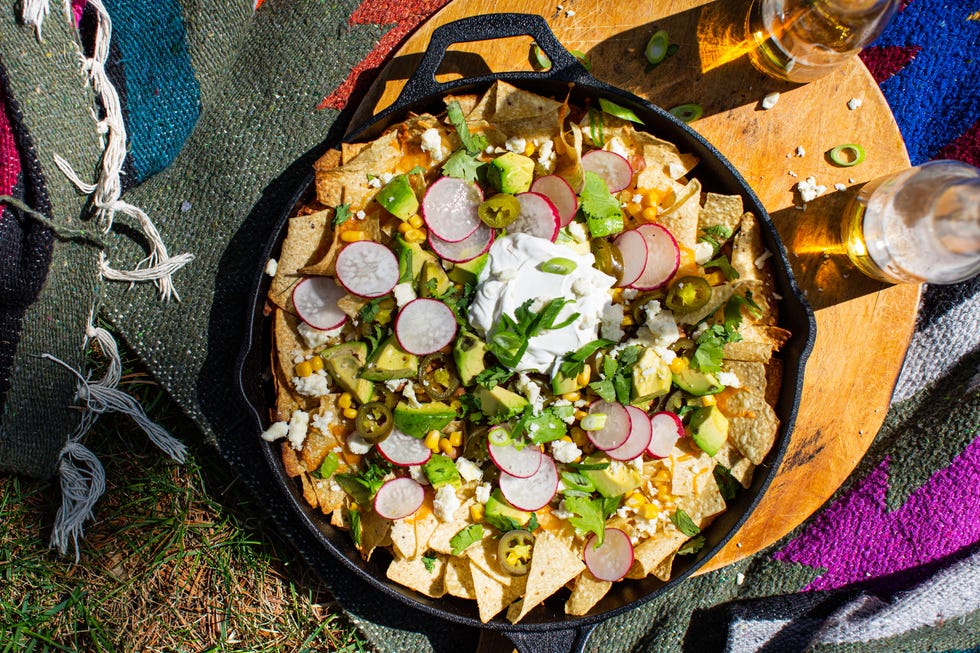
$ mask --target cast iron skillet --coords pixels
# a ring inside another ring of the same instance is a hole
[[[373,138],[411,112],[441,112],[445,93],[479,93],[499,79],[531,91],[561,99],[570,94],[572,103],[582,105],[601,96],[634,110],[652,132],[702,159],[694,173],[709,191],[742,195],[746,208],[759,216],[766,245],[773,253],[777,289],[782,298],[779,323],[794,334],[782,351],[784,374],[776,411],[782,423],[777,443],[753,477],[752,487],[738,496],[704,533],[708,544],[696,555],[676,558],[672,580],[664,582],[654,578],[618,582],[588,615],[576,618],[563,613],[563,599],[553,599],[529,613],[521,623],[513,625],[500,616],[485,625],[479,621],[476,603],[448,596],[435,600],[386,580],[387,556],[376,553],[371,562],[363,562],[345,532],[331,528],[322,515],[305,505],[296,483],[284,475],[277,445],[264,447],[263,471],[276,491],[286,499],[298,519],[320,544],[365,582],[364,591],[378,590],[420,611],[461,624],[504,632],[521,651],[581,651],[596,623],[650,600],[668,590],[683,587],[683,581],[720,550],[746,520],[773,477],[787,445],[797,411],[805,362],[815,338],[815,321],[792,276],[785,251],[763,206],[733,166],[702,137],[659,107],[595,79],[561,46],[540,15],[494,14],[463,19],[436,29],[419,67],[393,105],[350,133],[348,142]],[[270,349],[269,327],[262,313],[269,281],[260,271],[269,256],[275,257],[285,235],[285,225],[295,206],[308,194],[313,182],[312,170],[296,187],[291,201],[282,205],[278,221],[256,272],[251,318],[236,372],[242,399],[248,410],[250,431],[244,436],[257,438],[269,423],[270,388],[259,381],[259,371],[267,369]],[[531,36],[552,61],[552,69],[541,73],[518,72],[494,74],[439,84],[434,75],[451,44],[524,35]]]

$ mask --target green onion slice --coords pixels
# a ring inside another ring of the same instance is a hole
[[[647,42],[644,53],[647,61],[651,64],[657,64],[663,61],[667,57],[669,45],[669,33],[665,30],[659,30],[654,33]]]
[[[848,143],[835,146],[828,152],[828,156],[835,165],[842,167],[852,167],[857,165],[864,161],[866,153],[863,147],[859,144]]]
[[[555,257],[540,264],[539,268],[541,272],[560,275],[567,275],[576,269],[577,265],[574,261],[563,257]]]
[[[578,50],[570,50],[569,53],[578,60],[581,65],[589,72],[593,71],[592,70],[592,66],[590,58],[584,53]]]
[[[530,57],[531,62],[535,69],[540,70],[545,70],[551,67],[551,61],[537,43],[531,45]]]
[[[497,425],[490,429],[487,434],[488,442],[496,446],[506,446],[512,443],[511,433],[503,426]]]
[[[700,104],[691,103],[687,104],[679,105],[669,110],[671,114],[685,123],[689,123],[699,119],[703,116],[703,108]]]
[[[622,119],[640,124],[644,124],[642,120],[631,110],[621,106],[603,98],[599,98],[599,102],[601,110],[606,113]]]

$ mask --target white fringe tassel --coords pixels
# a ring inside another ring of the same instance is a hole
[[[73,373],[79,380],[76,398],[85,404],[82,418],[60,453],[59,471],[62,494],[62,504],[58,511],[49,544],[65,556],[70,543],[74,547],[76,563],[79,559],[78,539],[84,534],[83,524],[92,517],[95,504],[105,490],[105,476],[103,468],[96,456],[82,444],[81,440],[103,413],[114,412],[129,415],[141,428],[155,445],[177,462],[185,462],[186,447],[148,417],[135,399],[117,388],[121,378],[121,362],[116,341],[107,330],[93,326],[90,322],[86,329],[87,340],[95,339],[109,363],[102,378],[92,384],[82,374],[63,361],[49,354],[41,356],[61,365]]]
[[[22,19],[25,24],[34,27],[37,40],[42,41],[42,25],[44,20],[49,13],[49,4],[48,0],[23,0],[22,13]]]

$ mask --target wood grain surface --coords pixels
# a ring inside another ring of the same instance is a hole
[[[885,286],[860,275],[845,257],[839,235],[840,214],[862,183],[910,165],[901,135],[878,86],[857,58],[827,77],[803,86],[772,80],[754,70],[747,59],[746,4],[732,0],[649,0],[637,2],[602,0],[453,0],[404,42],[364,100],[354,122],[393,103],[406,78],[412,74],[434,28],[462,17],[499,12],[535,13],[544,16],[563,46],[587,54],[594,76],[667,108],[693,101],[704,106],[704,117],[691,124],[736,165],[768,209],[790,254],[793,271],[816,313],[817,341],[807,365],[799,416],[785,457],[774,482],[749,520],[728,544],[701,571],[715,570],[772,544],[818,509],[847,477],[868,448],[881,425],[913,330],[920,289],[916,285]],[[464,44],[451,48],[437,80],[495,71],[530,70],[529,37]],[[650,72],[645,72],[644,45],[655,29],[666,29],[679,48],[675,55]],[[833,167],[824,153],[840,143],[861,143],[868,153],[865,162],[852,168]],[[795,183],[811,175],[829,191],[801,209]],[[762,97],[777,90],[782,95],[771,110],[761,108]],[[858,110],[847,109],[851,98],[863,100]],[[848,189],[835,192],[834,184],[844,184]]]

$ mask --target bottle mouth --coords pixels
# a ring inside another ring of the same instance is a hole
[[[951,185],[937,197],[934,207],[934,233],[944,248],[957,255],[980,257],[980,177],[957,182]]]

